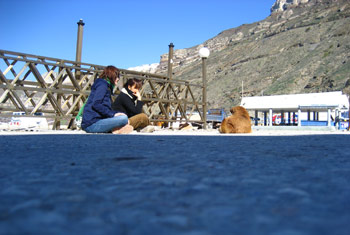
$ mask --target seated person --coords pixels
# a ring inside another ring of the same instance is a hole
[[[111,109],[111,94],[113,90],[114,85],[116,85],[119,79],[119,71],[116,67],[112,66],[107,66],[104,70],[100,77],[93,84],[91,88],[91,92],[87,101],[84,108],[82,120],[82,129],[89,133],[106,133],[111,132],[114,134],[126,134],[132,132],[133,129],[131,125],[128,124],[128,118],[125,114],[121,112],[117,112]]]
[[[144,103],[141,100],[140,89],[142,86],[142,81],[135,78],[131,78],[133,79],[128,79],[120,93],[112,104],[112,109],[118,112],[124,113],[128,116],[130,125],[133,126],[134,130],[140,130],[150,124],[149,119],[146,114],[142,113],[142,108]]]

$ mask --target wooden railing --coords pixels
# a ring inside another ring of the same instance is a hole
[[[25,112],[25,116],[31,117],[38,112],[43,113],[45,117],[54,120],[53,129],[61,129],[61,120],[65,120],[70,128],[74,127],[74,119],[80,108],[87,98],[90,92],[91,86],[95,80],[103,70],[105,66],[84,63],[21,53],[8,51],[0,50],[0,117],[9,117],[13,116],[13,112]],[[187,81],[172,79],[166,76],[139,72],[121,69],[121,82],[133,77],[143,80],[144,84],[141,91],[142,99],[145,103],[144,107],[144,111],[149,117],[152,122],[162,122],[169,123],[177,121],[203,123],[203,119],[201,111],[203,107],[203,103],[201,97],[203,87],[202,84],[192,84]],[[190,120],[189,117],[195,113],[199,115],[199,120]],[[115,94],[120,93],[117,87]]]

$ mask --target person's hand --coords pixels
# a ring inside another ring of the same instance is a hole
[[[122,113],[117,113],[113,116],[117,117],[115,116],[126,116],[126,114]]]
[[[141,95],[138,89],[134,94],[137,98],[139,100],[141,100]]]

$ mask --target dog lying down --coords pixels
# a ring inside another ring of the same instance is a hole
[[[230,109],[231,115],[232,116],[227,117],[223,120],[219,129],[220,133],[251,133],[252,131],[251,126],[251,122],[249,114],[245,108],[241,106],[235,106]]]

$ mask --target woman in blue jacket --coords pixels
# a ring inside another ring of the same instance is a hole
[[[111,132],[115,134],[123,134],[130,133],[134,128],[129,124],[127,115],[123,113],[115,111],[111,109],[111,95],[113,91],[114,85],[116,85],[119,79],[119,71],[116,67],[112,66],[107,66],[104,70],[100,77],[101,78],[96,79],[94,83],[91,88],[91,92],[89,96],[88,100],[84,108],[82,120],[82,129],[89,133],[107,133]]]

